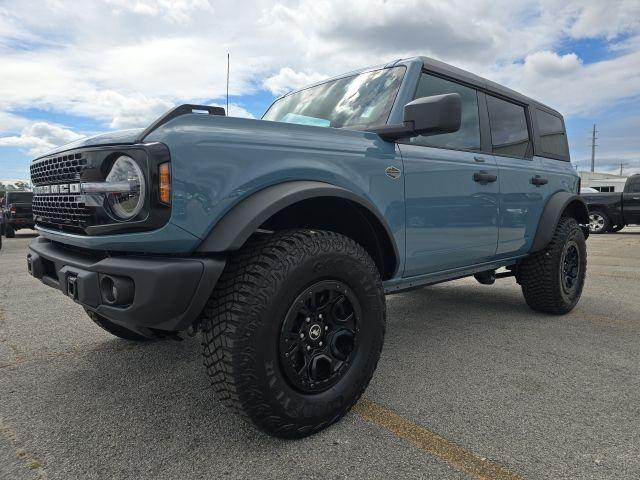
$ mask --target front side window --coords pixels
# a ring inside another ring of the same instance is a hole
[[[530,142],[525,111],[523,107],[487,94],[487,104],[491,128],[492,150],[494,154],[516,157],[523,157],[527,156],[529,150]]]
[[[422,75],[414,98],[418,98],[451,93],[458,93],[461,98],[461,127],[457,132],[430,136],[419,136],[411,138],[409,142],[418,145],[463,150],[480,150],[480,132],[477,93],[475,89],[467,87],[451,81],[427,74]]]
[[[569,155],[565,130],[563,123],[561,118],[540,109],[536,109],[537,122],[540,130],[541,149],[544,154],[548,154],[559,157],[568,159]]]
[[[405,72],[405,67],[394,67],[364,73],[327,82],[290,94],[276,101],[263,116],[265,120],[358,130],[363,130],[370,127],[384,125],[387,121]]]

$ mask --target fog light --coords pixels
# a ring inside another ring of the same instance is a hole
[[[118,306],[125,306],[132,303],[134,296],[134,284],[131,279],[124,277],[119,277],[106,275],[102,275],[100,282],[101,293],[103,302],[109,305]]]

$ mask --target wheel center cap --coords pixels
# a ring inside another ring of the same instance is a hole
[[[320,337],[322,333],[322,329],[320,325],[319,324],[315,324],[310,327],[309,332],[309,338],[314,341],[318,340]]]

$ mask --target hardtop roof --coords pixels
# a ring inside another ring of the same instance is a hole
[[[509,88],[460,68],[453,66],[441,61],[425,56],[409,57],[377,65],[363,68],[348,72],[310,84],[302,88],[287,92],[276,100],[320,84],[370,71],[417,62],[421,62],[424,68],[439,74],[457,79],[482,89],[514,100],[521,103],[528,104],[541,108],[557,115],[562,116],[558,111],[540,102]]]
[[[424,56],[420,56],[413,59],[404,59],[404,61],[418,60],[422,62],[425,69],[447,76],[453,77],[496,94],[513,99],[521,103],[532,104],[547,110],[561,116],[558,111],[536,100],[526,96],[516,91],[497,83],[462,69],[429,57]]]

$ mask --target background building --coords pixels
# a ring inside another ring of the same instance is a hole
[[[590,187],[602,192],[622,192],[626,181],[628,177],[607,173],[580,171],[578,173],[582,181],[582,187]]]

